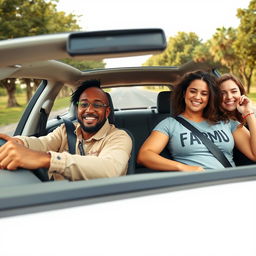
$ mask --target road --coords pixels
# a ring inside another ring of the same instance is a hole
[[[135,87],[131,88],[118,88],[112,89],[110,93],[112,98],[113,104],[116,110],[117,109],[130,108],[134,108],[149,107],[156,106],[157,98],[157,92],[142,89],[141,87]],[[13,135],[14,132],[17,124],[16,123],[0,127],[0,133],[4,133],[9,135]],[[49,119],[50,119],[54,117],[67,111],[67,108],[51,112]],[[255,113],[256,113],[256,106],[255,104],[253,108]]]
[[[111,92],[110,92],[114,107],[118,109],[127,108],[136,108],[147,107],[156,106],[157,96],[157,92],[145,90],[137,87],[132,87],[134,88],[120,88],[112,89]]]
[[[126,108],[147,107],[156,106],[157,96],[157,92],[147,91],[149,90],[144,90],[140,88],[135,87],[133,88],[122,88],[114,89],[110,92],[113,103],[115,108],[117,109]],[[0,129],[0,133],[4,133],[9,135],[13,135],[14,132],[17,124],[16,123],[5,126],[1,126]],[[50,119],[57,116],[58,115],[66,112],[67,108],[63,109],[62,109],[55,111],[53,111],[50,115],[49,119]]]

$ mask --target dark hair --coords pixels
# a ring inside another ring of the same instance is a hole
[[[241,95],[246,95],[246,92],[244,87],[242,83],[237,77],[232,74],[223,74],[222,76],[217,79],[217,83],[220,89],[220,85],[225,82],[229,80],[232,80],[238,87],[240,91]],[[229,119],[236,120],[237,120],[243,124],[245,124],[246,121],[243,119],[242,115],[237,109],[231,112],[227,111],[221,107],[221,111],[222,111],[224,112],[222,113],[227,115]],[[222,96],[221,99],[222,101]],[[221,106],[221,104],[219,105]]]
[[[85,90],[91,87],[93,87],[100,88],[101,90],[100,85],[101,85],[100,80],[92,79],[93,80],[89,80],[82,82],[80,86],[75,90],[71,96],[71,104],[72,102],[75,106],[79,100],[80,96],[84,91]]]
[[[236,83],[236,84],[239,88],[241,95],[246,95],[245,89],[241,81],[236,77],[232,74],[223,74],[222,76],[217,79],[217,81],[218,85],[219,85],[226,81],[231,80]]]
[[[200,71],[191,72],[184,75],[181,80],[176,86],[173,93],[172,97],[172,101],[173,115],[177,116],[185,111],[186,106],[184,97],[187,89],[190,84],[195,80],[203,80],[208,85],[209,91],[209,98],[208,103],[206,107],[203,111],[203,117],[209,122],[213,123],[217,123],[220,119],[219,115],[218,114],[219,112],[217,108],[218,104],[218,99],[220,96],[220,91],[217,85],[215,76],[207,72],[198,70]]]

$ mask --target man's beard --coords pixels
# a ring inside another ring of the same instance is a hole
[[[84,125],[82,121],[81,120],[77,118],[78,122],[79,122],[81,127],[85,132],[90,133],[94,133],[98,131],[102,128],[105,123],[107,119],[105,118],[101,121],[96,124],[95,126],[91,126],[89,127]]]

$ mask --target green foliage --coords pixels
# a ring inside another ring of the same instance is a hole
[[[0,126],[7,125],[11,123],[14,123],[18,121],[26,105],[26,95],[24,94],[19,94],[21,95],[17,95],[17,100],[18,100],[20,104],[19,105],[21,106],[10,108],[6,108],[7,103],[8,99],[7,96],[0,96]]]
[[[209,43],[209,51],[212,57],[214,62],[219,63],[224,67],[225,67],[233,73],[235,73],[235,72],[237,68],[237,64],[239,63],[239,59],[233,47],[233,45],[236,39],[237,35],[237,30],[233,28],[227,28],[221,27],[223,28],[217,28],[215,33],[208,43]]]
[[[246,58],[248,62],[256,63],[256,0],[252,0],[249,5],[247,9],[238,9],[237,15],[240,19],[240,24],[238,28],[238,37],[235,46],[238,51],[239,55],[243,58]]]
[[[5,89],[4,91],[4,89],[0,87],[0,96],[6,96],[7,94]]]
[[[69,95],[68,97],[58,98],[55,100],[54,105],[52,109],[54,111],[59,109],[63,109],[69,107],[70,103],[70,99],[71,99]]]
[[[63,12],[58,12],[56,8],[56,3],[59,1],[53,0],[49,1],[41,0],[0,0],[0,39],[15,38],[17,37],[30,36],[41,34],[47,34],[51,33],[71,31],[75,30],[79,30],[80,28],[77,24],[77,16],[70,14],[66,14]]]
[[[78,16],[57,11],[56,4],[59,1],[55,0],[0,0],[0,40],[14,38],[37,35],[80,30],[80,27],[77,23]],[[8,83],[8,78],[0,82],[0,87],[4,87],[7,91],[8,95],[8,107],[13,107],[18,105],[15,95],[16,85],[14,81],[12,84]],[[31,87],[27,86],[28,101],[32,93]],[[31,84],[27,80],[27,85]]]
[[[64,59],[61,61],[72,66],[82,71],[90,69],[93,69],[104,68],[106,64],[104,62],[100,61],[81,61],[69,59]]]
[[[182,32],[178,32],[178,34],[174,37],[170,37],[168,41],[167,49],[162,53],[158,55],[153,56],[143,65],[164,66],[178,66],[186,63],[190,61],[191,61],[193,55],[193,51],[195,47],[201,44],[201,40],[199,38],[196,34],[192,32],[188,33]]]
[[[196,62],[206,62],[223,73],[231,72],[243,80],[245,86],[247,86],[247,93],[249,93],[251,84],[255,81],[253,74],[255,74],[256,58],[256,0],[251,0],[247,9],[238,9],[237,13],[237,17],[240,18],[240,24],[238,28],[217,28],[215,33],[210,40],[205,43],[201,42],[195,33],[190,33],[180,32],[174,37],[169,38],[167,49],[161,54],[153,56],[146,61],[143,65],[154,66],[179,66],[192,60]]]
[[[6,109],[7,97],[5,96],[0,96],[0,126],[8,125],[9,124],[18,122],[27,104],[26,103],[26,95],[27,94],[23,93],[17,95],[17,100],[19,101],[20,105],[19,107],[7,108]],[[56,99],[53,107],[53,111],[60,109],[63,109],[69,107],[70,103],[70,96],[62,98],[60,98]]]
[[[244,81],[247,85],[247,92],[251,91],[250,90],[251,82],[256,63],[256,0],[251,0],[247,9],[238,9],[237,15],[240,20],[240,24],[238,28],[237,39],[235,43],[234,42],[234,47],[238,56],[240,57],[241,61],[241,65],[240,72],[242,75]]]

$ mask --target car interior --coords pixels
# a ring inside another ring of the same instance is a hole
[[[126,131],[132,139],[133,143],[133,146],[130,159],[128,168],[127,175],[145,173],[162,172],[158,170],[153,170],[137,164],[136,160],[137,154],[141,146],[156,125],[165,118],[171,115],[171,99],[172,91],[170,90],[168,91],[160,91],[157,96],[157,102],[156,107],[149,108],[133,109],[116,109],[111,98],[111,94],[107,93],[109,100],[111,108],[111,113],[109,117],[109,122],[117,127]],[[250,160],[241,153],[236,149],[234,151],[235,162],[239,165],[255,164]],[[57,117],[57,123],[52,122],[51,126],[47,129],[46,134],[56,128],[56,125],[61,125],[64,121],[59,117]],[[161,155],[167,158],[171,159],[171,155],[167,147],[161,152]],[[73,113],[71,120],[75,122],[75,113]],[[74,106],[70,108],[74,111]]]
[[[67,110],[50,118],[55,101],[60,93],[62,88],[67,87],[72,92],[84,81],[94,79],[100,80],[102,89],[106,91],[113,106],[109,120],[119,128],[125,130],[131,137],[133,141],[133,146],[127,176],[72,182],[66,180],[54,182],[48,181],[47,170],[43,169],[35,170],[19,169],[15,171],[0,170],[0,217],[39,211],[56,209],[94,203],[104,202],[132,196],[145,195],[208,185],[226,183],[230,181],[240,181],[246,179],[255,179],[255,167],[250,164],[256,164],[249,160],[239,152],[234,151],[234,157],[238,168],[227,168],[223,171],[215,170],[203,173],[167,172],[149,169],[137,164],[136,159],[139,148],[152,131],[156,124],[172,113],[171,102],[172,90],[181,76],[185,73],[201,69],[219,75],[208,63],[191,61],[179,67],[149,67],[145,66],[97,69],[83,71],[64,63],[60,60],[71,56],[75,58],[87,60],[133,56],[163,52],[162,51],[166,46],[160,35],[160,44],[156,43],[157,47],[150,45],[150,39],[145,41],[144,34],[141,41],[146,43],[146,47],[142,47],[140,51],[134,51],[137,47],[132,39],[119,53],[119,48],[105,47],[104,39],[101,51],[91,53],[80,53],[80,47],[67,51],[68,34],[48,35],[31,38],[8,40],[0,41],[0,79],[11,78],[23,78],[40,79],[41,83],[30,100],[21,116],[13,135],[36,136],[42,136],[47,134],[63,124],[65,119],[76,122],[75,107],[67,101]],[[155,91],[154,103],[147,106],[118,106],[114,97],[115,89],[125,89],[127,94],[134,88],[140,88],[148,86],[157,86],[162,88]],[[100,32],[100,36],[96,32],[97,41],[108,37],[110,32]],[[166,147],[161,154],[166,157],[171,157]],[[137,30],[128,32],[137,36],[141,34]],[[79,36],[74,39],[85,39]],[[115,36],[115,32],[111,32],[111,36]],[[146,38],[150,35],[146,31]],[[1,145],[5,141],[0,141]]]
[[[82,81],[93,79],[97,79],[101,81],[102,87],[107,92],[111,106],[111,114],[109,118],[110,123],[113,123],[117,127],[126,131],[131,137],[133,142],[133,146],[127,174],[137,174],[161,172],[157,170],[152,170],[136,164],[136,157],[139,149],[154,127],[162,120],[171,114],[171,95],[172,89],[179,78],[183,74],[188,71],[202,69],[214,72],[206,63],[196,63],[192,62],[180,67],[154,67],[122,68],[85,71],[79,74],[72,67],[68,67],[63,63],[55,61],[49,61],[51,67],[62,72],[58,73],[53,73],[51,79],[43,79],[39,87],[30,101],[19,122],[14,135],[42,136],[47,134],[63,123],[63,118],[75,121],[75,106],[70,105],[68,111],[62,115],[59,115],[52,119],[48,120],[48,118],[55,100],[60,91],[64,86],[68,86],[73,92]],[[128,90],[134,86],[146,86],[149,85],[163,86],[170,89],[158,92],[155,106],[134,108],[134,107],[121,108],[116,107],[111,98],[111,90],[117,88],[125,88]],[[43,77],[40,73],[49,72],[49,69],[44,70],[44,66],[49,62],[34,65],[31,67],[23,67],[23,73],[26,74],[29,70],[31,75],[40,74],[36,76]],[[234,154],[234,158],[237,165],[255,164],[235,149]],[[32,172],[38,181],[48,181],[47,170],[41,169]],[[26,179],[17,177],[21,183],[32,183],[39,182],[32,177]],[[169,150],[166,147],[161,154],[167,158],[171,157]],[[70,74],[61,83],[60,78],[65,72]],[[16,184],[15,178],[12,182]],[[72,75],[72,81],[69,80]],[[4,174],[7,176],[11,174]]]

